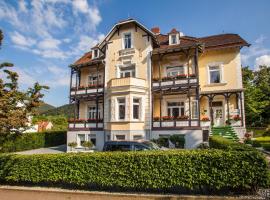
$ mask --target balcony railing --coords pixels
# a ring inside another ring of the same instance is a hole
[[[189,76],[185,74],[184,74],[173,77],[163,77],[160,82],[159,78],[153,78],[153,79],[152,83],[153,87],[164,87],[168,86],[183,85],[187,85],[189,81],[190,84],[197,84],[198,82],[198,80],[195,74],[190,74]]]
[[[131,49],[125,49],[119,50],[119,57],[130,56],[135,54],[135,49],[133,48],[129,48]]]
[[[73,87],[72,89],[71,87],[71,96],[75,95],[75,94],[79,95],[86,94],[91,94],[104,92],[103,91],[104,86],[101,83],[100,85],[96,86],[98,85],[81,86],[80,86],[77,88]]]
[[[99,120],[93,119],[87,119],[89,120],[81,119],[70,119],[68,123],[68,127],[70,130],[74,129],[78,130],[82,130],[97,129],[103,129],[103,119],[97,119]]]
[[[185,117],[181,116],[177,119],[178,118],[174,118],[168,116],[164,116],[161,121],[158,117],[154,117],[153,124],[153,128],[179,128],[194,127],[198,127],[199,125],[199,120],[197,119],[193,119],[189,120],[188,117]]]
[[[125,86],[138,86],[145,87],[146,85],[146,81],[143,79],[136,78],[132,77],[128,77],[124,78],[119,78],[110,80],[108,84],[108,87],[112,87]]]

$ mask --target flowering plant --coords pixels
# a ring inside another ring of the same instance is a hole
[[[159,78],[155,77],[152,79],[154,82],[159,81]]]
[[[242,120],[240,119],[242,118],[238,115],[234,115],[236,116],[233,116],[233,120],[236,121]]]
[[[201,121],[210,121],[209,117],[205,116],[201,118]]]
[[[70,122],[85,122],[87,120],[83,119],[77,119],[71,118],[67,121]]]
[[[182,79],[187,77],[187,75],[185,74],[180,74],[175,77],[177,79]]]
[[[186,115],[182,115],[175,118],[178,120],[187,120],[189,117]]]
[[[153,117],[153,121],[159,121],[160,119],[160,117]]]
[[[165,121],[173,120],[175,118],[172,116],[162,116],[162,120]]]
[[[81,85],[77,88],[80,89],[85,89],[85,86]]]
[[[168,76],[166,77],[162,77],[162,81],[169,81],[173,80],[174,77]]]
[[[189,77],[196,77],[196,74],[189,74]]]

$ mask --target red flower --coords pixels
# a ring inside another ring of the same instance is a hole
[[[203,117],[202,116],[201,121],[210,121],[209,117],[205,117],[207,116]]]

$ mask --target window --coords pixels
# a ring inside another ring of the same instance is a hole
[[[135,77],[135,66],[131,66],[129,67],[121,67],[120,70],[120,78],[129,77]]]
[[[125,140],[125,135],[116,135],[116,140]]]
[[[133,119],[139,119],[140,117],[140,99],[138,98],[133,98]]]
[[[125,33],[124,36],[124,49],[132,48],[131,33]]]
[[[97,58],[98,57],[98,53],[99,53],[98,49],[94,49],[93,52],[93,58]]]
[[[221,70],[219,66],[209,66],[209,71],[210,81],[209,79],[211,85],[212,82],[213,83],[221,83]]]
[[[176,67],[167,67],[167,68],[166,72],[167,70],[167,75],[168,77],[172,76],[173,77],[181,74],[185,74],[185,70],[184,66],[178,66]]]
[[[96,106],[89,106],[88,109],[88,119],[96,119]],[[98,119],[102,118],[101,117],[101,110],[99,105],[98,112]]]
[[[191,115],[192,119],[197,119],[198,117],[198,101],[196,100],[194,101],[192,101],[191,104]]]
[[[171,44],[177,44],[177,40],[176,35],[171,35]]]
[[[91,134],[89,134],[88,137],[88,141],[91,141],[94,147],[96,146],[96,140],[95,136],[94,136]]]
[[[142,135],[134,135],[133,138],[133,140],[139,140],[143,139]]]
[[[88,77],[88,84],[91,85],[96,85],[97,83],[97,75],[91,75],[89,76]],[[98,75],[99,81],[100,84],[102,80],[101,74]]]
[[[174,117],[183,116],[185,112],[184,102],[168,102],[167,104],[167,108],[168,116]]]
[[[125,99],[123,98],[119,98],[118,101],[118,119],[120,120],[124,120],[125,118]]]
[[[77,139],[78,143],[77,141],[78,145],[78,146],[82,146],[82,145],[85,140],[85,134],[79,134],[77,135]]]

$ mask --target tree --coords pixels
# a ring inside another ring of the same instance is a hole
[[[245,104],[246,122],[248,126],[265,126],[269,124],[270,110],[270,67],[264,66],[260,66],[256,72],[248,68],[250,67],[244,67],[242,70],[243,82],[245,90]]]
[[[45,89],[50,89],[46,86],[40,85],[39,83],[35,83],[33,87],[29,88],[25,91],[20,91],[18,87],[18,81],[19,75],[15,72],[8,69],[14,66],[13,64],[5,62],[0,64],[0,70],[5,74],[6,78],[0,78],[0,135],[2,140],[11,134],[17,135],[23,132],[27,128],[28,116],[32,115],[37,107],[42,103],[42,97],[45,95],[40,92]],[[0,44],[2,44],[3,35],[0,29]]]

